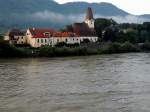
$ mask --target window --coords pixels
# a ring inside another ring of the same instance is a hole
[[[45,32],[44,35],[46,36],[50,36],[50,33],[49,32]]]
[[[43,39],[41,39],[41,43],[43,43]]]
[[[59,42],[59,39],[57,39],[57,42]]]
[[[22,38],[23,40],[23,37]]]
[[[36,32],[32,32],[32,35],[36,35]]]
[[[65,41],[67,42],[69,40],[66,39]]]
[[[38,44],[39,43],[39,39],[37,39]]]
[[[45,43],[47,43],[47,40],[45,38]]]

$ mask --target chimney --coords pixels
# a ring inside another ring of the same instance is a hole
[[[93,13],[91,7],[88,7],[86,14],[86,20],[90,20],[95,18],[93,18]]]

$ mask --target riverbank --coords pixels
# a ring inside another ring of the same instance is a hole
[[[150,50],[150,43],[148,42],[141,44],[133,44],[129,42],[121,43],[114,43],[110,42],[104,43],[98,43],[102,46],[100,47],[94,48],[86,46],[78,46],[70,47],[62,46],[56,47],[44,46],[40,48],[34,49],[36,48],[24,47],[16,47],[3,42],[3,44],[1,41],[0,46],[0,57],[57,57],[74,56],[82,56],[93,55],[108,54],[121,53],[138,52],[149,52]]]

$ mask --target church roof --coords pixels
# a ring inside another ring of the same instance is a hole
[[[93,18],[93,13],[91,8],[89,6],[86,13],[86,20],[90,20],[95,18]]]
[[[90,29],[87,24],[83,22],[84,23],[74,23],[72,26],[74,34],[75,32],[77,35],[84,36],[96,36],[96,31],[95,33],[94,29]]]

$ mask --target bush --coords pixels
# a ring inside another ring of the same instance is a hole
[[[144,43],[141,47],[141,49],[145,50],[146,51],[150,51],[150,42],[148,42]]]
[[[124,43],[123,43],[121,47],[122,47],[122,52],[137,52],[141,50],[137,47],[137,46],[130,43],[131,42],[126,42]]]
[[[39,51],[39,56],[43,56],[48,57],[50,56],[51,57],[55,56],[54,50],[55,49],[49,46],[44,46],[40,48]]]
[[[98,54],[98,50],[96,49],[91,49],[78,47],[72,48],[64,47],[58,48],[60,47],[53,47],[53,48],[49,46],[44,46],[40,48],[39,51],[39,56],[46,57],[51,57],[55,56],[59,57],[64,56],[80,56],[83,55],[81,56],[86,55]]]
[[[105,45],[104,46],[101,51],[99,48],[99,53],[109,54],[114,53],[121,53],[121,44],[117,43],[114,43],[110,42]]]
[[[101,54],[106,54],[119,53],[134,52],[139,52],[140,50],[140,48],[138,46],[134,45],[129,42],[126,42],[122,44],[118,43],[114,42],[116,43],[108,42],[110,43],[105,44],[102,49],[98,49],[98,53]]]
[[[57,47],[79,47],[79,43],[69,44],[68,44],[64,42],[59,42],[61,43],[58,43],[54,46]]]
[[[16,46],[11,45],[5,41],[0,41],[0,57],[25,57],[29,55],[29,51],[28,53],[27,50],[19,48],[14,47]]]
[[[82,44],[86,43],[90,43],[90,40],[88,39],[82,39],[84,40],[80,43],[84,43]]]
[[[67,43],[63,42],[60,42],[55,45],[57,47],[62,47],[67,46]]]

